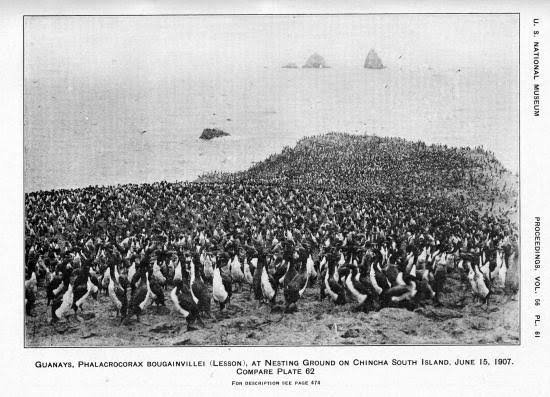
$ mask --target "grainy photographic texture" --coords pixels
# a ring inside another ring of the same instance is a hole
[[[519,191],[518,14],[386,14],[380,15],[26,16],[24,25],[25,346],[275,345],[400,344],[519,344]]]

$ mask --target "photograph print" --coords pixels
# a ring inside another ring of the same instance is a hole
[[[123,347],[205,345],[298,346],[327,345],[503,345],[520,344],[519,181],[519,14],[325,14],[321,15],[214,15],[28,16],[23,17],[24,137],[24,278],[25,347]]]

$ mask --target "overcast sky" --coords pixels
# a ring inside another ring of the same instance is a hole
[[[88,74],[131,74],[137,71],[149,73],[170,73],[182,70],[206,71],[210,68],[228,68],[279,67],[286,62],[296,62],[300,67],[311,53],[319,52],[332,67],[361,67],[370,48],[374,48],[388,67],[403,67],[411,70],[417,67],[449,68],[460,67],[513,67],[517,66],[518,30],[518,15],[364,15],[360,16],[228,16],[84,17],[29,17],[25,18],[26,72],[29,77],[40,75],[44,71],[75,71]]]

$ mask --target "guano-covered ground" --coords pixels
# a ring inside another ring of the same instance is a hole
[[[120,325],[108,297],[101,295],[98,301],[90,300],[85,305],[84,315],[76,319],[73,315],[64,323],[52,325],[48,323],[49,314],[42,295],[36,308],[37,316],[26,318],[26,345],[30,347],[47,346],[134,346],[207,345],[288,345],[389,344],[519,344],[519,296],[499,292],[492,297],[488,307],[473,302],[469,287],[455,274],[448,280],[442,300],[443,307],[434,307],[428,302],[414,311],[397,308],[385,308],[378,312],[363,313],[353,311],[355,304],[335,306],[327,300],[319,303],[317,286],[307,289],[296,313],[286,315],[279,310],[282,305],[282,296],[278,297],[279,306],[272,311],[266,306],[259,307],[253,299],[248,300],[248,289],[234,295],[234,302],[223,316],[213,305],[213,319],[206,319],[204,328],[197,326],[197,330],[188,331],[185,320],[173,310],[172,302],[168,301],[166,307],[150,307],[138,324],[134,319],[129,325]],[[86,319],[91,312],[95,317]]]

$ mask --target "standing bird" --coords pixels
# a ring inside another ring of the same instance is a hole
[[[473,280],[475,284],[475,293],[477,297],[481,299],[482,303],[484,303],[489,307],[489,299],[491,292],[489,279],[481,272],[479,265],[473,264],[474,268],[473,271],[474,273]]]
[[[392,286],[391,285],[385,273],[380,269],[379,264],[380,266],[380,261],[376,261],[371,264],[371,268],[374,272],[374,277],[376,281],[376,283],[382,290],[386,290],[390,288]]]
[[[504,258],[504,254],[501,250],[497,250],[495,255],[495,259],[496,265],[494,269],[491,273],[491,279],[493,282],[493,286],[497,288],[504,289],[505,285],[507,269],[505,263]]]
[[[387,265],[383,272],[385,275],[391,286],[394,286],[403,283],[402,279],[403,275],[399,270],[398,266],[390,260]]]
[[[101,281],[101,286],[104,291],[105,291],[105,295],[107,295],[109,294],[110,274],[110,268],[108,265],[103,271],[103,273]]]
[[[157,298],[150,288],[149,275],[150,271],[144,266],[140,266],[139,271],[139,280],[131,297],[128,307],[128,315],[124,321],[128,321],[134,314],[136,316],[138,323],[140,320],[140,316],[147,307],[151,305],[152,301]]]
[[[165,306],[165,298],[163,286],[165,286],[165,279],[163,284],[161,281],[160,282],[157,276],[154,276],[154,273],[149,273],[147,277],[149,288],[154,296],[153,304],[154,302],[158,308],[160,306]]]
[[[46,305],[48,306],[55,298],[61,291],[64,287],[63,280],[63,276],[64,272],[68,267],[70,270],[70,264],[66,263],[60,264],[60,274],[55,274],[50,281],[46,286],[46,293],[47,301]]]
[[[309,254],[307,260],[307,264],[306,264],[309,277],[309,281],[310,283],[314,283],[317,279],[318,274],[315,268],[315,264],[311,255],[312,254]]]
[[[187,325],[187,330],[190,331],[195,330],[192,326],[195,320],[198,320],[201,325],[204,325],[200,317],[200,313],[199,307],[196,302],[196,298],[193,293],[192,289],[187,286],[183,278],[175,281],[175,285],[170,294],[171,299],[177,312],[181,314],[186,319]]]
[[[252,267],[251,261],[250,264],[245,256],[245,258],[243,265],[244,281],[244,282],[249,285],[249,290],[248,299],[250,300],[251,295],[253,290],[253,274],[251,269]]]
[[[307,267],[307,257],[302,257],[301,267],[300,272],[292,272],[296,275],[285,285],[283,291],[285,302],[285,312],[293,312],[297,310],[296,303],[303,294],[308,284],[309,280],[309,273]],[[294,261],[290,261],[289,268],[292,268],[294,271]]]
[[[203,256],[200,258],[204,258],[201,263],[203,264],[203,272],[206,280],[211,281],[213,277],[214,271],[213,266],[213,262],[211,256],[208,254],[203,252]]]
[[[369,279],[370,283],[373,287],[376,293],[376,294],[380,296],[384,290],[378,283],[375,270],[375,263],[371,263],[369,271]],[[402,285],[405,285],[404,281]],[[384,285],[387,289],[388,287]]]
[[[230,261],[229,264],[230,274],[233,281],[234,282],[239,285],[239,290],[242,291],[242,285],[245,280],[245,276],[243,272],[241,267],[241,263],[237,254],[234,257],[233,261]]]
[[[474,262],[466,261],[464,262],[465,266],[465,270],[467,270],[468,271],[467,278],[470,284],[472,290],[473,298],[475,301],[478,297],[478,286],[475,280],[476,273],[472,264]]]
[[[361,282],[361,275],[356,266],[352,268],[346,279],[346,285],[351,294],[357,301],[359,305],[356,309],[366,312],[373,310],[377,310],[380,308],[378,296],[373,287],[368,283]]]
[[[157,260],[156,259],[153,263],[153,268],[152,277],[150,278],[150,282],[155,282],[162,288],[164,288],[166,284],[166,278],[162,272],[160,267],[157,262]]]
[[[36,273],[33,266],[28,269],[30,276],[25,281],[25,311],[27,316],[32,316],[32,310],[34,306],[36,300],[37,288],[37,280]]]
[[[174,270],[174,273],[173,282],[175,286],[178,282],[183,280],[182,271],[182,262],[180,258],[178,257],[177,256],[176,263]]]
[[[191,262],[191,273],[190,277],[189,284],[191,288],[195,302],[198,306],[199,312],[203,313],[209,317],[211,317],[210,311],[211,305],[211,295],[207,287],[201,278],[199,273],[198,268],[200,261],[197,253],[195,260]]]
[[[70,308],[73,302],[73,287],[70,281],[71,273],[71,267],[65,267],[62,274],[62,281],[59,286],[59,287],[54,290],[54,297],[52,301],[52,307],[51,311],[52,317],[52,323],[59,321],[66,313]]]
[[[434,302],[437,306],[441,306],[440,297],[441,293],[443,290],[444,284],[446,280],[448,261],[447,251],[438,256],[438,260],[434,261],[433,282],[433,288],[434,294],[433,298]]]
[[[288,263],[285,261],[280,259],[276,259],[274,263],[275,269],[274,274],[273,272],[273,277],[277,283],[278,286],[283,284],[284,277],[287,271],[288,267]],[[281,262],[278,261],[281,260]]]
[[[229,306],[232,293],[232,289],[231,280],[227,275],[222,275],[220,269],[218,265],[222,260],[218,259],[216,265],[214,266],[213,285],[212,294],[214,301],[218,303],[220,307],[220,311],[224,311],[223,310],[227,304]]]
[[[268,270],[265,255],[263,258],[259,258],[258,263],[258,267],[256,271],[260,273],[260,287],[261,291],[262,301],[267,302],[272,306],[275,302],[278,286],[278,282],[276,278],[270,274]]]
[[[131,265],[128,269],[127,277],[129,282],[131,283],[136,273],[136,265],[135,260],[132,260],[132,264]]]
[[[295,267],[295,262],[296,258],[295,258],[291,255],[289,255],[285,260],[287,264],[286,271],[282,280],[283,290],[287,288],[287,287],[297,274],[298,274]]]
[[[403,306],[411,310],[414,308],[415,301],[413,301],[417,293],[416,284],[412,276],[405,276],[406,285],[398,285],[390,288],[382,292],[381,300],[385,306],[397,305],[399,307]]]
[[[128,302],[126,293],[126,289],[123,288],[119,282],[118,276],[118,272],[116,269],[115,259],[110,257],[109,262],[109,279],[108,292],[109,296],[115,307],[117,318],[120,314],[121,324],[127,314]]]
[[[253,284],[254,296],[260,306],[263,302],[274,302],[277,287],[274,278],[267,272],[267,261],[265,253],[261,251],[258,254],[257,263],[253,278]]]
[[[324,283],[324,289],[331,300],[337,305],[342,305],[346,303],[345,294],[345,289],[334,279],[334,275],[338,273],[337,271],[336,264],[337,256],[334,256],[328,260],[328,268],[325,274]]]
[[[99,288],[92,280],[90,273],[89,265],[84,265],[81,270],[78,276],[75,280],[73,290],[74,291],[72,307],[74,311],[76,316],[78,308],[83,312],[82,305],[90,295],[96,299],[97,299],[97,296]]]
[[[131,296],[134,296],[135,291],[142,279],[145,283],[145,277],[147,270],[149,267],[149,256],[145,255],[140,261],[139,263],[136,263],[136,270],[132,278],[129,278],[129,282],[131,290]]]

